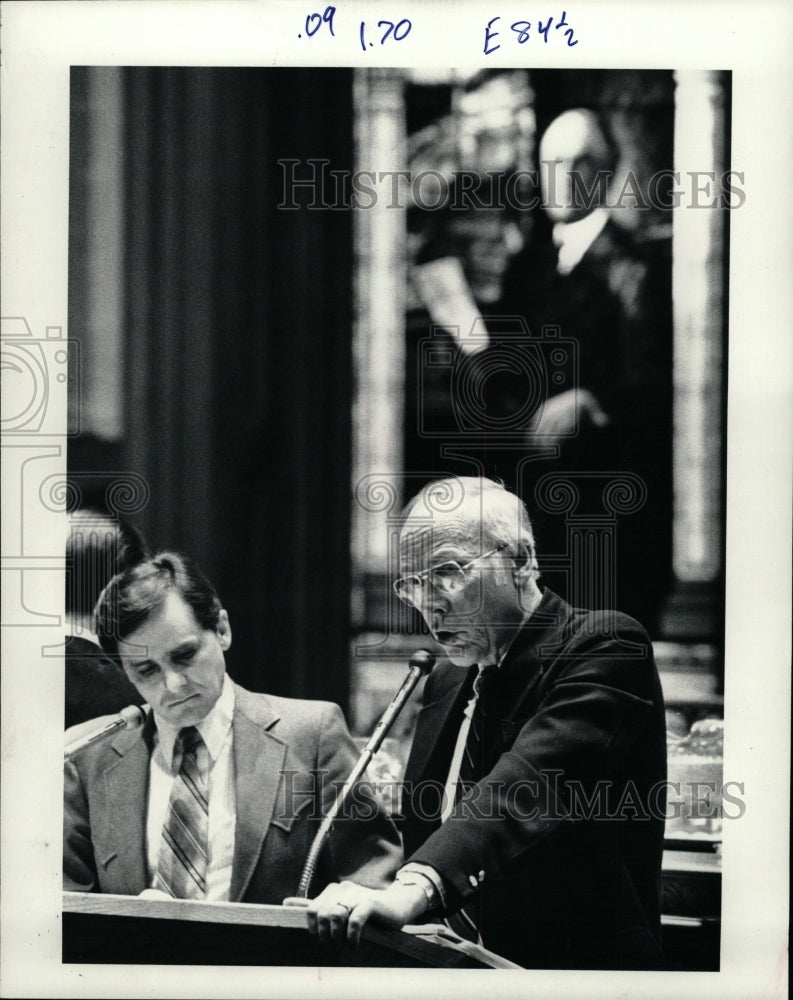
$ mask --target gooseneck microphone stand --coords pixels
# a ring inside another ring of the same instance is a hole
[[[431,671],[436,658],[430,651],[421,649],[415,652],[409,662],[409,671],[402,685],[384,713],[351,773],[323,820],[311,846],[302,874],[297,894],[297,898],[307,898],[321,852],[332,825],[350,792],[358,781],[380,747],[384,738],[421,677]]]

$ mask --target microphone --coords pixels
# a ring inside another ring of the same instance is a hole
[[[437,657],[428,650],[419,649],[409,659],[409,671],[402,685],[389,704],[346,782],[323,820],[311,846],[304,868],[297,893],[298,897],[306,900],[322,848],[332,825],[347,797],[380,747],[387,733],[422,676],[430,673]]]
[[[124,729],[135,729],[141,726],[146,718],[148,706],[139,707],[134,705],[130,705],[122,710],[117,716],[111,718],[103,725],[75,739],[65,748],[64,755],[65,760],[87,747],[103,741],[113,735]],[[86,724],[80,727],[80,730],[87,728]]]

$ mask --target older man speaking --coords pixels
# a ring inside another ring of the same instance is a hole
[[[356,941],[369,918],[391,927],[444,916],[455,930],[522,966],[566,968],[657,968],[661,966],[659,898],[666,764],[663,699],[650,641],[641,625],[619,612],[575,610],[549,590],[540,588],[531,523],[521,500],[489,480],[462,478],[431,484],[407,505],[400,537],[400,578],[394,583],[398,596],[418,610],[449,659],[429,677],[407,767],[403,796],[405,864],[386,890],[371,890],[349,881],[329,886],[310,906],[310,926],[323,939]]]

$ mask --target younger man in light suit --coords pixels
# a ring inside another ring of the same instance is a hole
[[[357,755],[338,706],[328,703],[289,699],[249,693],[226,676],[224,655],[231,643],[230,621],[210,583],[189,559],[173,553],[162,553],[115,577],[102,594],[96,610],[97,633],[104,652],[119,664],[151,709],[143,727],[79,752],[65,766],[64,889],[135,895],[152,888],[178,898],[279,904],[295,892],[313,837],[339,786],[351,772]],[[339,817],[321,857],[314,888],[345,877],[375,888],[390,881],[401,855],[394,826],[359,789],[356,800],[364,805],[356,814]]]

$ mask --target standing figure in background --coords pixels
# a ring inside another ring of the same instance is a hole
[[[618,165],[618,152],[603,121],[589,109],[566,110],[548,126],[541,139],[539,153],[543,207],[553,227],[551,239],[516,258],[505,283],[504,310],[523,316],[536,336],[547,326],[558,327],[562,338],[575,340],[579,370],[565,373],[566,390],[555,394],[551,386],[525,442],[530,450],[557,446],[557,458],[534,460],[526,466],[518,489],[537,511],[535,519],[541,555],[563,554],[566,546],[565,524],[538,509],[533,485],[545,472],[584,473],[575,481],[582,494],[584,513],[601,513],[602,476],[626,471],[642,478],[648,495],[641,509],[620,519],[616,537],[616,606],[643,621],[653,632],[671,571],[672,346],[671,265],[667,246],[647,241],[642,245],[617,223],[619,204],[609,208],[609,184]]]
[[[103,589],[112,577],[141,561],[146,555],[146,546],[140,534],[122,518],[110,516],[91,509],[79,509],[68,515],[69,531],[66,547],[67,566],[65,604],[69,630],[65,643],[65,728],[71,727],[105,714],[116,714],[129,705],[139,705],[144,702],[138,692],[117,665],[104,654],[94,635],[93,611]]]
[[[411,208],[408,225],[413,227],[416,246],[410,273],[406,321],[405,430],[404,466],[414,487],[447,474],[470,474],[478,468],[489,474],[508,478],[515,459],[501,449],[500,423],[520,406],[525,389],[516,373],[496,360],[503,354],[502,292],[511,261],[522,249],[532,225],[530,218],[498,204],[503,195],[490,180],[481,180],[473,190],[460,194],[452,183],[445,207],[428,213]]]

